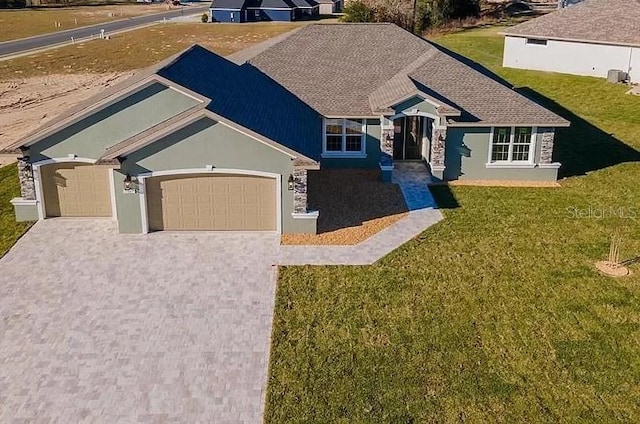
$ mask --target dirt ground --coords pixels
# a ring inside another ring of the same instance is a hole
[[[318,234],[314,235],[298,234],[281,236],[281,243],[287,245],[353,245],[361,242],[406,216],[408,212],[402,193],[398,185],[390,183],[384,183],[379,180],[378,171],[364,170],[340,170],[308,171],[308,201],[309,209],[319,211]]]
[[[159,13],[168,10],[169,5],[157,4],[130,4],[99,6],[89,6],[57,8],[46,8],[10,10],[0,10],[0,42],[70,29],[110,21],[146,14]]]
[[[7,82],[0,82],[0,114],[2,118],[0,126],[0,148],[4,147],[23,137],[61,112],[67,109],[110,86],[134,74],[130,73],[97,74],[89,74],[54,75],[29,78]]]

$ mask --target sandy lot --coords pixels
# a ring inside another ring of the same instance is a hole
[[[128,73],[52,75],[0,82],[0,116],[2,117],[0,125],[0,149],[23,137],[65,110],[110,86],[132,75],[133,71]]]

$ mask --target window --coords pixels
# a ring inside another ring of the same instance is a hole
[[[529,45],[539,45],[546,46],[547,44],[547,40],[543,39],[526,38],[526,44]]]
[[[533,128],[529,127],[496,127],[493,131],[493,137],[491,141],[490,162],[509,162],[532,163],[532,146],[535,138]]]
[[[364,155],[364,140],[363,121],[360,119],[345,119],[340,118],[336,119],[325,119],[325,129],[324,154],[337,156],[346,155]]]

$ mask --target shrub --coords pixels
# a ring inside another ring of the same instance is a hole
[[[209,17],[207,13],[203,13],[201,17],[201,19],[202,23],[206,23],[209,22]]]
[[[351,2],[344,6],[343,11],[344,15],[340,19],[341,21],[346,22],[373,22],[375,17],[375,10],[366,4],[361,0],[356,0]]]

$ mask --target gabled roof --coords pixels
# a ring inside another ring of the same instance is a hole
[[[238,65],[197,45],[187,50],[173,63],[158,71],[158,75],[210,99],[207,109],[227,119],[294,150],[314,160],[319,160],[321,151],[321,117],[311,108],[267,76],[249,64]]]
[[[482,70],[457,58],[435,45],[392,24],[314,24],[305,27],[273,45],[266,45],[262,51],[256,48],[248,57],[249,63],[262,71],[324,116],[335,117],[357,117],[378,116],[382,113],[389,114],[388,108],[397,100],[413,94],[423,94],[441,104],[449,114],[461,113],[456,122],[464,121],[484,125],[500,125],[515,124],[539,126],[569,126],[567,121],[507,86]]]
[[[226,9],[239,10],[248,8],[269,9],[284,9],[307,8],[311,8],[316,7],[318,3],[313,0],[214,0],[211,4],[210,9]]]
[[[589,42],[609,44],[629,45],[640,46],[640,0],[587,0],[583,2],[551,13],[515,26],[504,31],[504,35]]]

